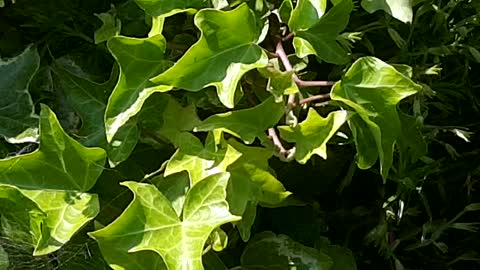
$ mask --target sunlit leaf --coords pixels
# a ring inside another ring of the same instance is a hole
[[[304,164],[309,160],[312,155],[316,154],[325,159],[327,158],[327,153],[326,151],[327,143],[347,119],[347,112],[343,111],[338,111],[330,113],[326,119],[322,117],[312,108],[310,108],[306,119],[301,123],[294,127],[286,126],[279,126],[280,136],[288,142],[295,143],[296,148],[295,155],[295,159],[300,163]]]
[[[196,43],[168,70],[152,79],[154,83],[161,85],[167,85],[190,91],[198,91],[208,86],[216,87],[219,98],[226,107],[230,108],[234,107],[235,92],[240,79],[247,71],[267,65],[268,59],[267,55],[257,43],[261,42],[260,37],[262,29],[258,26],[256,17],[247,5],[243,4],[231,11],[221,11],[205,9],[197,13],[195,17],[195,24],[200,30],[202,34],[200,40]]]
[[[305,29],[297,30],[295,32],[295,37],[293,43],[298,57],[302,58],[308,55],[315,55],[322,60],[334,64],[345,64],[350,60],[346,49],[341,46],[337,41],[338,36],[346,27],[349,21],[350,13],[353,8],[352,0],[342,0],[340,3],[334,6],[314,24]]]
[[[395,18],[405,23],[411,23],[413,18],[412,5],[412,0],[362,0],[361,5],[367,12],[372,13],[378,10],[382,10],[391,15]]]
[[[135,0],[136,3],[148,14],[152,16],[160,16],[165,17],[174,15],[178,13],[185,12],[193,13],[198,9],[208,7],[210,0],[177,0],[173,1],[169,0]]]
[[[320,18],[324,15],[326,8],[327,4],[327,0],[298,0],[296,5],[291,14],[288,24],[291,32],[295,32],[308,29],[318,22]]]
[[[28,90],[29,85],[33,77],[39,68],[40,60],[36,49],[29,46],[26,50],[16,57],[6,60],[0,59],[0,123],[0,136],[2,136],[8,141],[12,143],[37,142],[38,134],[38,117],[34,112],[34,108],[32,100]]]
[[[131,119],[141,110],[143,104],[150,95],[157,91],[168,91],[171,87],[158,87],[154,90],[148,88],[151,84],[148,79],[164,70],[170,65],[168,61],[164,60],[164,54],[166,46],[166,40],[160,35],[142,39],[125,37],[121,36],[110,39],[107,44],[110,51],[120,65],[120,76],[113,92],[109,98],[105,115],[106,135],[112,149],[108,152],[112,165],[115,165],[127,158],[135,146],[139,135],[135,119]],[[116,152],[115,156],[110,154],[110,152]]]
[[[106,155],[104,150],[100,148],[87,148],[68,136],[63,130],[58,122],[55,115],[48,107],[43,105],[40,116],[40,144],[39,149],[31,153],[0,160],[0,184],[7,184],[26,189],[47,189],[73,191],[87,191],[92,188],[103,169],[105,161]]]
[[[285,110],[283,103],[275,103],[274,98],[269,98],[260,104],[252,108],[224,113],[211,116],[203,121],[195,127],[195,131],[205,131],[220,130],[235,136],[243,140],[245,143],[250,144],[257,138],[264,139],[266,135],[265,131],[269,128],[274,126],[280,119],[283,115]]]
[[[394,145],[398,142],[401,131],[401,124],[398,113],[397,104],[403,99],[420,91],[423,88],[391,66],[374,57],[365,57],[356,61],[341,80],[335,84],[332,90],[332,99],[337,100],[345,104],[347,109],[352,109],[358,114],[351,117],[348,124],[352,130],[358,153],[358,166],[363,169],[370,168],[380,157],[380,168],[381,174],[385,180],[393,162]]]
[[[106,259],[111,266],[117,265],[117,269],[143,269],[141,268],[126,268],[119,264],[127,257],[140,251],[154,251],[162,257],[169,270],[176,269],[204,270],[201,257],[205,242],[213,230],[224,223],[235,221],[240,218],[230,214],[226,200],[226,188],[230,174],[223,173],[211,176],[198,183],[189,190],[183,208],[182,215],[178,216],[172,207],[169,200],[152,185],[133,182],[124,182],[123,185],[127,186],[134,194],[134,199],[121,216],[107,227],[89,234],[98,241]],[[146,269],[152,269],[152,265],[147,264],[151,262],[136,260],[138,264]],[[109,249],[113,247],[120,252],[114,252]]]

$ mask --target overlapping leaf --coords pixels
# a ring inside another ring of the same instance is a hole
[[[278,127],[281,137],[288,142],[295,143],[296,149],[295,154],[295,158],[299,163],[304,164],[309,160],[312,155],[316,154],[325,159],[327,158],[326,145],[330,139],[343,124],[347,119],[347,112],[343,111],[338,111],[330,113],[326,119],[322,117],[312,108],[310,108],[306,119],[301,123],[294,127],[286,126],[282,126]]]
[[[275,102],[279,102],[283,101],[283,96],[297,93],[299,91],[298,87],[293,78],[294,70],[286,72],[281,71],[278,64],[278,61],[275,61],[275,63],[270,63],[270,65],[265,68],[259,69],[259,71],[264,77],[268,78],[267,91],[271,92],[275,98]]]
[[[104,120],[104,116],[108,95],[113,87],[118,73],[118,68],[113,69],[111,78],[107,81],[100,84],[78,76],[69,71],[62,61],[57,61],[53,67],[53,70],[56,76],[55,79],[62,87],[66,102],[68,103],[81,119],[82,124],[77,133],[78,139],[84,146],[99,146],[105,148],[107,144],[105,135]]]
[[[363,169],[369,168],[380,158],[381,174],[385,180],[392,165],[394,146],[398,141],[401,130],[401,124],[396,105],[403,99],[420,91],[423,88],[391,66],[373,57],[365,57],[356,61],[347,72],[342,80],[334,85],[332,92],[332,99],[340,101],[358,114],[349,119],[349,124],[353,132],[358,154],[358,166]]]
[[[350,13],[353,8],[353,4],[351,0],[335,1],[335,5],[324,15],[325,1],[320,1],[307,0],[303,1],[299,1],[289,21],[289,28],[295,35],[293,43],[296,51],[296,55],[301,58],[312,54],[324,61],[335,64],[345,64],[350,60],[346,49],[341,46],[337,41],[337,37],[346,27],[348,23]],[[303,17],[303,14],[308,14],[308,16]],[[295,17],[296,11],[299,15]]]
[[[405,23],[411,23],[413,17],[412,4],[412,0],[362,0],[361,4],[364,9],[370,13],[372,13],[378,10],[382,10],[391,15],[395,18]]]
[[[0,181],[2,192],[2,198],[15,204],[20,204],[25,212],[20,221],[26,229],[34,234],[35,255],[42,255],[55,251],[68,241],[78,229],[95,217],[99,210],[98,199],[95,195],[83,193],[93,186],[102,171],[106,157],[104,150],[97,148],[86,148],[65,134],[53,113],[46,106],[42,106],[40,117],[40,148],[32,153],[0,160]],[[12,214],[20,216],[18,209],[12,208],[2,208],[2,215],[12,217]]]
[[[191,184],[194,185],[206,177],[221,172],[226,172],[228,166],[237,160],[242,155],[229,145],[224,144],[217,147],[214,136],[210,133],[206,141],[205,146],[203,146],[200,140],[192,134],[186,132],[178,134],[177,141],[180,147],[174,154],[168,162],[165,171],[166,176],[179,172],[186,171],[189,173]]]
[[[140,110],[144,102],[150,95],[156,91],[167,91],[171,87],[157,87],[155,90],[148,87],[153,85],[147,80],[153,76],[161,72],[169,66],[169,62],[163,59],[166,46],[166,42],[162,35],[158,35],[143,39],[118,36],[113,38],[108,41],[108,48],[119,64],[121,72],[116,86],[108,101],[105,116],[105,120],[107,141],[112,145],[110,151],[115,151],[117,155],[113,156],[109,155],[112,165],[117,164],[127,158],[135,146],[138,139],[139,133],[134,117]]]
[[[191,91],[198,91],[208,86],[216,87],[219,98],[226,107],[233,108],[236,89],[239,81],[243,74],[250,70],[268,65],[268,58],[266,54],[258,44],[260,42],[261,30],[257,23],[255,15],[245,3],[237,8],[228,12],[206,9],[202,10],[195,15],[195,24],[200,30],[202,34],[200,40],[191,47],[182,58],[177,61],[173,67],[152,79],[154,83],[161,85],[167,85]]]
[[[195,127],[195,131],[205,131],[220,130],[235,136],[243,140],[245,143],[250,144],[257,138],[263,139],[266,137],[265,132],[268,128],[273,127],[280,119],[284,113],[285,109],[283,103],[275,103],[275,102],[272,96],[260,104],[252,108],[229,112],[211,116]]]
[[[36,142],[38,135],[38,117],[34,112],[34,108],[32,100],[28,90],[29,84],[39,67],[40,63],[40,59],[35,48],[29,46],[23,53],[9,60],[4,60],[0,59],[0,123],[0,136],[2,136],[8,141],[12,143]]]
[[[46,189],[76,191],[87,191],[92,188],[103,169],[105,158],[105,150],[98,148],[86,148],[70,137],[63,131],[54,114],[48,107],[42,105],[40,129],[40,144],[39,149],[31,153],[0,160],[0,184],[7,184],[26,189],[37,189],[41,188]]]
[[[256,147],[249,147],[237,142],[232,139],[227,143],[243,155],[228,167],[228,172],[232,175],[227,189],[227,199],[229,203],[231,212],[236,215],[242,216],[242,219],[237,224],[242,240],[247,241],[250,237],[250,227],[252,226],[256,216],[256,209],[258,204],[266,204],[270,206],[274,206],[283,202],[291,193],[287,191],[281,182],[276,178],[268,164],[268,160],[272,156],[272,152],[264,148]]]
[[[222,224],[238,220],[239,217],[230,214],[226,200],[226,189],[229,173],[221,173],[209,177],[198,183],[189,190],[185,200],[181,216],[177,215],[169,200],[153,185],[130,182],[122,183],[134,193],[134,199],[121,216],[107,227],[89,234],[98,241],[104,255],[111,266],[115,266],[119,269],[142,269],[141,265],[146,269],[152,269],[152,265],[144,264],[149,262],[137,261],[140,265],[135,268],[129,268],[119,265],[124,258],[125,254],[149,250],[160,254],[169,270],[176,270],[185,269],[200,270],[204,269],[201,258],[204,245],[211,232]],[[122,252],[117,253],[109,252],[112,247]]]

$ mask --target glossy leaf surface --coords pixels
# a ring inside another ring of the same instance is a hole
[[[0,128],[0,136],[2,136],[8,141],[12,143],[36,142],[38,135],[38,116],[35,115],[33,103],[28,89],[30,82],[40,66],[40,58],[35,48],[29,47],[19,55],[13,58],[6,60],[0,59],[0,119],[1,123]]]
[[[178,269],[204,270],[201,257],[204,244],[211,232],[220,225],[240,219],[230,214],[226,200],[226,190],[229,174],[218,174],[207,178],[193,186],[187,194],[183,208],[182,215],[178,216],[172,207],[170,201],[152,185],[129,182],[124,183],[135,195],[134,199],[122,215],[108,226],[91,234],[100,244],[103,249],[115,244],[124,253],[134,253],[140,251],[149,250],[157,252],[163,259],[169,270]],[[110,264],[116,264],[119,257],[125,254],[119,253],[106,258]],[[104,255],[111,254],[107,251]]]
[[[235,95],[238,83],[243,74],[250,70],[267,65],[268,59],[264,51],[258,46],[261,30],[257,24],[257,20],[254,14],[247,5],[243,4],[237,8],[228,12],[207,9],[199,11],[195,17],[195,24],[200,30],[202,34],[200,40],[196,43],[168,70],[152,79],[153,82],[159,85],[167,85],[190,91],[198,91],[208,86],[213,86],[217,89],[217,93],[220,100],[226,107],[233,108]]]
[[[401,100],[420,91],[423,88],[391,66],[374,57],[365,57],[356,61],[347,72],[342,80],[334,85],[332,92],[332,99],[338,100],[357,113],[348,121],[352,130],[358,153],[358,166],[363,169],[371,167],[380,158],[380,171],[385,180],[393,162],[393,156],[394,146],[398,141],[401,130],[401,124],[398,113],[397,106]]]

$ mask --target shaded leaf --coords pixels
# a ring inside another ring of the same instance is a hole
[[[34,112],[34,106],[28,90],[29,85],[39,67],[40,59],[36,49],[29,47],[23,52],[17,56],[8,60],[4,60],[0,59],[0,97],[0,119],[1,123],[0,128],[0,136],[3,136],[8,142],[13,143],[36,142],[38,137],[38,117]]]
[[[100,28],[96,30],[94,34],[94,38],[95,44],[98,44],[107,41],[111,38],[115,36],[119,35],[121,28],[121,20],[114,15],[116,14],[111,14],[111,12],[109,12],[105,13],[95,14],[96,17],[102,21],[102,24]]]
[[[195,24],[200,30],[202,34],[200,40],[196,43],[168,70],[152,79],[155,84],[166,85],[190,91],[198,91],[208,86],[216,87],[219,98],[224,105],[229,108],[234,108],[235,93],[239,81],[243,74],[250,70],[268,65],[268,56],[257,43],[261,42],[260,38],[262,30],[259,26],[255,15],[245,3],[231,11],[221,11],[206,9],[197,13],[195,17]]]
[[[258,69],[261,74],[269,80],[267,86],[267,91],[271,92],[275,98],[275,102],[282,102],[284,95],[294,94],[299,92],[298,86],[293,79],[294,70],[287,72],[281,72],[279,66],[274,64],[275,65],[270,65],[265,68]]]
[[[265,139],[266,135],[265,131],[269,128],[275,126],[283,115],[285,110],[283,103],[275,103],[274,98],[269,98],[260,104],[252,108],[224,113],[211,116],[203,121],[195,127],[195,131],[205,131],[220,130],[242,139],[245,143],[250,144],[257,138],[261,139]]]
[[[327,154],[326,149],[327,143],[347,119],[347,112],[343,111],[338,111],[330,113],[326,119],[322,117],[312,108],[310,108],[306,119],[301,123],[294,127],[286,126],[279,126],[278,128],[281,136],[285,141],[295,143],[296,150],[295,153],[295,158],[299,163],[304,164],[309,160],[312,155],[316,154],[325,159],[327,158]]]
[[[258,270],[262,269],[281,270],[288,269],[294,265],[299,269],[316,270],[327,270],[331,268],[333,264],[332,258],[317,250],[303,245],[293,240],[285,235],[276,235],[270,232],[263,232],[250,241],[245,249],[241,257],[242,269],[249,270]]]
[[[168,200],[152,185],[133,182],[123,182],[134,194],[134,199],[121,216],[108,226],[89,234],[98,241],[106,259],[110,265],[117,265],[132,253],[148,250],[154,251],[160,254],[169,270],[178,269],[191,269],[200,270],[204,269],[202,263],[202,253],[205,242],[213,230],[224,223],[235,221],[240,218],[230,214],[226,200],[225,202],[226,193],[225,189],[228,182],[229,174],[224,173],[211,176],[198,183],[190,189],[187,195],[181,216],[179,217]],[[149,262],[141,261],[135,261],[140,265],[147,266]],[[115,247],[119,252],[114,254],[109,248]],[[140,269],[138,268],[123,268],[127,269]],[[148,269],[153,269],[150,264]]]
[[[355,62],[345,75],[343,79],[335,84],[332,90],[332,99],[340,101],[355,111],[357,115],[352,116],[349,121],[357,148],[358,156],[358,166],[363,169],[370,168],[380,157],[380,169],[382,177],[386,179],[393,162],[393,154],[394,146],[398,142],[401,131],[401,124],[396,105],[403,99],[420,91],[423,88],[391,66],[374,57],[363,57]]]

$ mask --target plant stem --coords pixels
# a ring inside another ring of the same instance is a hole
[[[331,98],[330,94],[318,94],[320,95],[316,95],[300,100],[300,101],[293,104],[294,107],[302,106],[302,105],[317,101],[327,101],[331,99]]]
[[[274,128],[269,128],[268,131],[268,135],[269,137],[272,141],[274,145],[282,156],[286,156],[288,152],[283,146]]]
[[[292,32],[291,31],[288,35],[283,38],[282,37],[282,41],[287,41],[293,38],[294,37],[294,33]]]
[[[280,60],[287,71],[292,71],[293,68],[284,49],[283,44],[281,38],[277,37],[276,48],[275,53]],[[296,74],[292,74],[293,78],[298,87],[310,87],[331,86],[336,82],[328,81],[307,81],[301,80]],[[296,94],[290,94],[288,98],[288,105],[290,108],[295,107]]]

